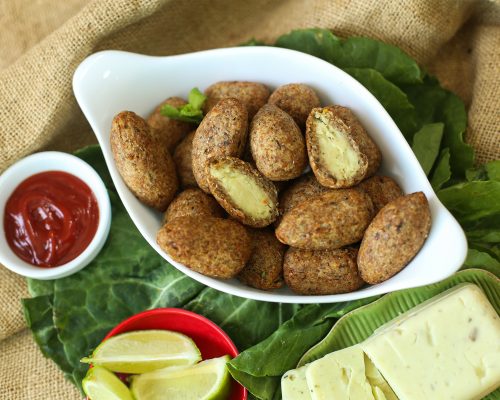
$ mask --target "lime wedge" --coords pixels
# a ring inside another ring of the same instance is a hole
[[[133,395],[136,400],[161,400],[165,399],[174,400],[220,400],[227,399],[231,384],[229,373],[226,368],[226,364],[230,359],[229,355],[223,357],[206,360],[194,366],[174,369],[168,368],[141,375],[135,376],[131,378],[131,390]]]
[[[127,386],[113,373],[102,367],[96,366],[97,367],[90,368],[82,382],[82,386],[84,391],[90,400],[133,400],[131,393]]]
[[[83,358],[81,362],[102,366],[111,371],[116,372],[136,374],[148,372],[171,366],[193,365],[202,359],[199,350],[190,338],[180,333],[164,330],[145,330],[129,332],[111,337],[99,345],[90,357]]]

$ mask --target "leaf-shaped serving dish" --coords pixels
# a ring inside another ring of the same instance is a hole
[[[356,80],[338,68],[318,58],[292,50],[271,47],[257,46],[219,49],[168,57],[154,57],[116,51],[108,51],[97,53],[85,59],[75,72],[73,86],[76,98],[98,139],[117,190],[129,214],[141,233],[154,249],[179,270],[208,286],[237,296],[266,301],[293,303],[319,303],[347,301],[437,282],[454,273],[463,263],[467,249],[464,233],[456,221],[439,201],[413,153],[391,117],[373,95]],[[145,118],[164,99],[171,96],[185,97],[194,86],[203,90],[212,83],[230,80],[258,81],[274,88],[286,83],[303,82],[316,90],[324,104],[338,104],[351,108],[380,148],[383,155],[382,173],[395,178],[406,193],[423,191],[429,200],[432,217],[432,227],[428,238],[422,249],[407,267],[390,279],[380,284],[366,287],[352,293],[317,296],[299,296],[285,288],[271,292],[267,292],[248,287],[234,279],[226,281],[204,276],[173,260],[156,244],[156,233],[161,224],[161,215],[138,201],[123,182],[114,164],[109,141],[111,122],[114,115],[123,110],[134,111]]]
[[[329,353],[360,343],[373,334],[375,330],[398,316],[425,301],[461,283],[473,283],[480,287],[484,292],[496,311],[500,314],[500,280],[490,272],[476,269],[469,269],[457,273],[445,280],[433,285],[390,293],[369,304],[352,311],[340,318],[325,338],[303,355],[297,366],[302,366],[320,358]],[[500,400],[500,388],[483,399],[487,400]]]

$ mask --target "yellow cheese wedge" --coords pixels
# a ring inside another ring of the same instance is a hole
[[[353,346],[327,355],[322,358],[311,363],[306,370],[306,379],[309,387],[312,400],[349,400],[353,399],[360,400],[375,400],[371,386],[366,376],[365,372],[364,353],[360,346]]]
[[[290,370],[283,375],[281,380],[282,400],[311,400],[305,374],[306,369],[308,365],[296,369]]]
[[[461,285],[434,298],[409,311],[381,328],[361,345],[363,349],[381,373],[400,400],[428,400],[432,399],[459,400],[471,400],[480,399],[500,386],[500,320],[496,312],[482,291],[475,284]]]

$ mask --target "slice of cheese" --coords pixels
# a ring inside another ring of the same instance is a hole
[[[311,400],[305,374],[308,365],[299,368],[288,371],[283,375],[281,380],[282,400]]]
[[[306,370],[306,378],[312,400],[375,400],[371,386],[366,376],[365,371],[364,353],[360,346],[353,346],[327,355],[322,358],[311,363]]]
[[[372,387],[372,391],[375,398],[375,400],[399,400],[389,385],[371,361],[365,354],[364,356],[366,376],[369,382]]]
[[[480,399],[500,386],[500,320],[496,312],[482,291],[476,285],[466,284],[455,288],[411,310],[381,328],[361,345],[363,349],[387,381],[400,400],[424,400],[435,399],[458,400],[471,400]]]

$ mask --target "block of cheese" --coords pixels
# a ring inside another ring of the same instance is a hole
[[[320,359],[313,362],[307,368],[305,373],[312,400],[347,400],[351,399],[362,400],[375,400],[371,386],[366,376],[365,369],[364,353],[360,346],[353,346],[329,354]]]
[[[458,400],[471,400],[480,399],[500,386],[500,320],[495,310],[479,287],[472,284],[463,284],[416,307],[377,330],[374,335],[360,345],[387,381],[400,400],[424,400],[435,399]]]
[[[306,379],[305,372],[308,365],[302,367],[288,371],[283,375],[281,380],[282,400],[311,400],[309,389]]]

